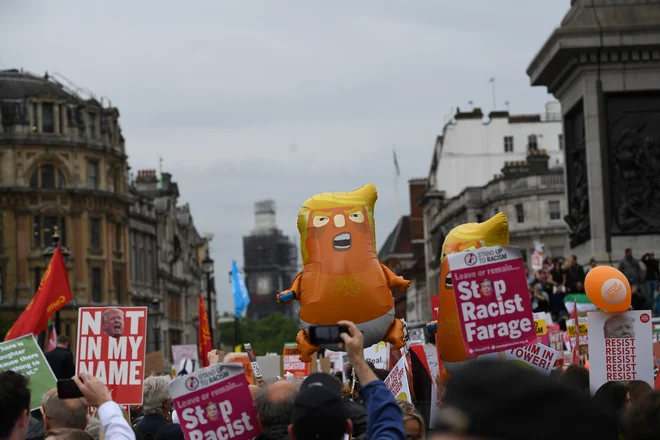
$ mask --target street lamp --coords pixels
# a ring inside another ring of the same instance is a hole
[[[57,226],[53,226],[52,242],[51,246],[47,247],[42,253],[46,266],[47,267],[50,263],[51,259],[55,252],[59,243],[60,237]],[[60,335],[60,311],[58,310],[55,315],[55,325],[56,333]],[[61,251],[65,262],[70,253],[65,246],[61,246]]]
[[[214,270],[214,260],[210,256],[209,249],[207,245],[205,257],[202,262],[203,269],[206,274],[207,302],[207,310],[209,329],[211,346],[214,347],[213,336],[212,306],[211,297],[211,281]]]
[[[154,295],[152,299],[151,306],[151,319],[154,331],[155,351],[159,351],[160,345],[159,337],[160,319],[162,314],[160,311],[160,304],[161,302],[158,296]]]

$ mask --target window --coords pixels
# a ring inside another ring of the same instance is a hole
[[[34,132],[38,131],[38,122],[37,103],[32,102],[31,106],[32,120],[32,131]]]
[[[548,201],[550,221],[551,220],[557,220],[561,219],[560,201]]]
[[[34,248],[47,247],[52,244],[52,238],[56,226],[58,229],[57,231],[60,237],[59,242],[65,247],[67,242],[66,231],[66,217],[44,215],[46,216],[35,216],[33,220],[33,231],[34,235],[33,246]]]
[[[516,204],[515,207],[516,215],[518,224],[519,223],[524,223],[525,219],[524,208],[522,204]]]
[[[120,224],[116,224],[115,227],[115,250],[117,251],[121,251],[122,249],[123,237],[123,232],[122,227]]]
[[[91,282],[92,288],[92,301],[96,303],[102,303],[102,295],[101,268],[92,268],[92,278]]]
[[[537,136],[534,134],[528,136],[528,151],[538,150],[538,143]]]
[[[563,134],[559,134],[558,137],[559,150],[562,151],[563,151],[564,147],[564,143]]]
[[[98,163],[94,161],[89,161],[87,168],[87,177],[88,187],[94,189],[98,188]]]
[[[30,177],[30,188],[60,189],[64,188],[66,184],[65,178],[63,172],[53,165],[46,164],[39,167],[33,171]]]
[[[37,267],[38,268],[34,268],[33,288],[36,294],[41,282],[41,276],[42,272],[41,268]]]
[[[97,249],[101,248],[101,224],[100,219],[90,219],[90,233],[91,249]]]
[[[116,296],[116,299],[119,304],[122,304],[123,300],[122,299],[122,273],[119,269],[114,272],[114,284]]]
[[[514,143],[513,136],[505,136],[504,139],[504,152],[509,153],[514,151]]]
[[[89,137],[90,138],[94,138],[96,130],[95,129],[95,121],[96,117],[95,113],[91,112],[87,112],[87,133]]]
[[[55,129],[54,110],[54,105],[51,103],[42,103],[41,108],[42,106],[42,133],[54,133]]]

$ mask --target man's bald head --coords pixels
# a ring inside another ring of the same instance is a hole
[[[84,430],[87,424],[87,406],[83,403],[81,399],[60,399],[57,394],[56,390],[50,390],[44,397],[44,403],[43,407],[44,413],[44,427],[46,432],[51,429],[60,428],[67,428]]]
[[[298,387],[295,383],[288,381],[276,381],[262,388],[259,392],[255,401],[255,405],[257,409],[258,417],[260,423],[264,429],[276,426],[288,426],[291,422],[295,398],[298,392]]]

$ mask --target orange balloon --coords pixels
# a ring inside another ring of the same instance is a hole
[[[590,270],[586,276],[584,285],[586,293],[590,301],[597,307],[605,311],[612,312],[623,312],[628,310],[631,306],[631,287],[626,277],[618,270],[609,266],[599,266]]]

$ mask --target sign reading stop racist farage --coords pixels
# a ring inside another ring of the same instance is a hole
[[[536,343],[537,339],[524,265],[519,249],[514,247],[493,246],[452,254],[448,258],[465,348],[470,355],[478,355],[503,351]]]
[[[222,439],[243,440],[254,439],[261,431],[256,412],[242,365],[237,363],[221,363],[198,370],[187,376],[176,379],[169,384],[169,388],[180,423],[187,440],[215,440]]]

